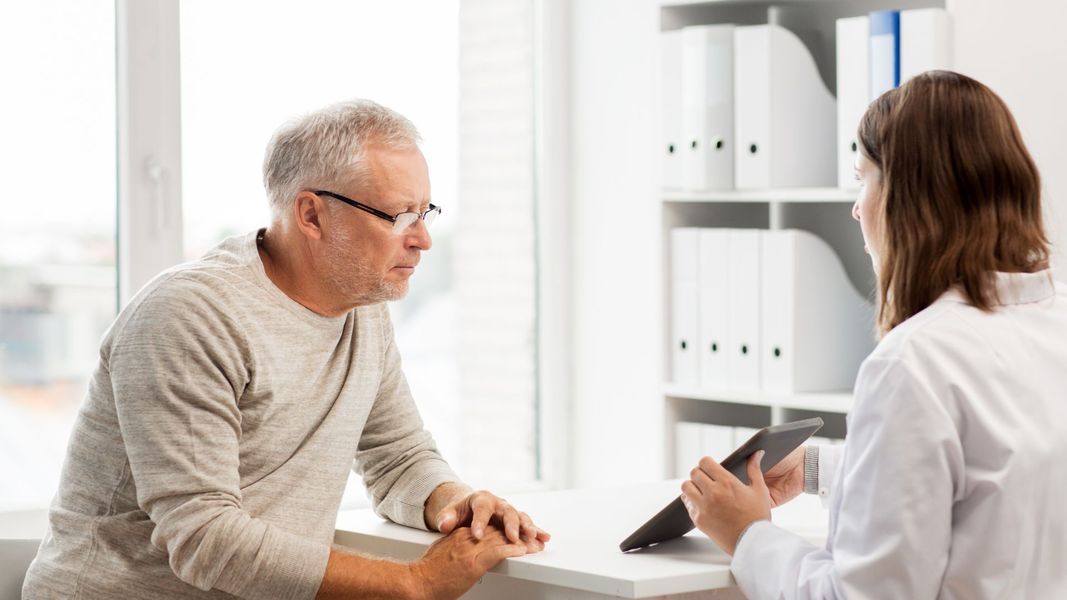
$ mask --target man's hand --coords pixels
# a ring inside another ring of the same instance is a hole
[[[551,537],[549,533],[538,528],[526,513],[519,511],[504,500],[487,491],[477,491],[459,495],[452,499],[436,513],[430,524],[441,532],[447,534],[460,527],[469,527],[474,539],[481,539],[491,523],[502,531],[510,543],[525,543],[528,552],[537,552],[543,549],[545,544]]]
[[[775,508],[791,500],[802,493],[804,489],[804,469],[805,447],[801,445],[764,474],[764,480],[767,486],[771,500],[771,507]]]
[[[682,483],[682,499],[695,525],[722,549],[732,556],[740,534],[750,524],[759,520],[770,520],[771,499],[760,468],[763,451],[759,451],[749,458],[747,468],[750,484],[746,485],[719,464],[707,457],[702,458],[698,467],[691,472],[692,479]]]
[[[527,545],[523,543],[510,543],[502,531],[491,524],[483,528],[483,534],[476,538],[471,529],[466,527],[454,529],[450,534],[436,541],[419,560],[410,565],[416,589],[421,591],[417,597],[435,600],[451,600],[459,597],[470,589],[487,571],[506,558],[526,555]]]

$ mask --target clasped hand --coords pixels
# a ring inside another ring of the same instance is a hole
[[[417,597],[433,600],[452,600],[459,597],[473,586],[486,571],[504,559],[541,551],[551,536],[535,525],[527,514],[517,510],[504,500],[487,491],[468,492],[464,491],[445,504],[428,524],[447,535],[436,541],[419,561],[412,563],[411,568],[420,589]]]
[[[544,545],[551,537],[549,533],[536,526],[527,514],[516,509],[505,500],[485,490],[472,492],[447,504],[438,514],[434,524],[441,533],[448,534],[460,527],[469,527],[475,539],[482,539],[485,534],[487,526],[491,524],[502,530],[509,543],[525,543],[528,552],[537,552],[544,549]]]

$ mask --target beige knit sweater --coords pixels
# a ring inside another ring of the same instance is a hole
[[[335,319],[317,315],[287,297],[265,276],[253,233],[226,240],[200,260],[168,270],[143,288],[118,317],[103,340],[98,367],[72,433],[59,490],[50,509],[50,528],[24,582],[24,598],[309,598],[315,595],[325,570],[339,502],[354,460],[379,514],[396,522],[422,529],[424,501],[438,484],[457,480],[425,431],[405,380],[386,305],[363,306]]]

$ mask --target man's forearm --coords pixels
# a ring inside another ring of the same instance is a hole
[[[432,531],[439,531],[439,524],[435,522],[438,514],[445,506],[454,501],[463,498],[472,493],[472,489],[464,484],[454,482],[450,482],[439,485],[430,495],[427,499],[424,510],[424,519],[427,527]]]
[[[412,599],[424,597],[422,583],[415,575],[410,565],[365,557],[332,548],[323,580],[316,596],[316,600],[367,599]]]
[[[424,585],[410,565],[366,557],[334,549],[330,553],[325,575],[315,600],[387,598],[391,599],[424,598]],[[451,502],[465,497],[471,493],[472,489],[462,483],[444,483],[435,488],[425,502],[424,519],[429,529],[438,530],[437,523],[433,522],[439,512]]]

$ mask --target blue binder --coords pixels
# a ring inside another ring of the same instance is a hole
[[[869,14],[870,32],[870,67],[869,74],[870,78],[869,93],[872,101],[885,92],[900,85],[900,14],[898,10],[874,11]]]

